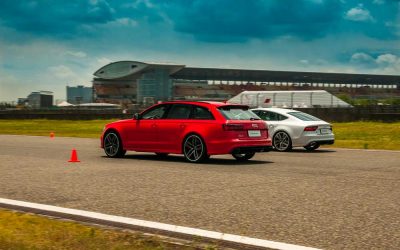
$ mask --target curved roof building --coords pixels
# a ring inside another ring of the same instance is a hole
[[[111,80],[112,79],[116,80],[117,79],[132,79],[132,80],[140,78],[142,74],[145,74],[154,71],[161,70],[165,71],[169,75],[170,75],[184,68],[186,65],[179,65],[171,64],[163,63],[165,64],[157,63],[147,63],[135,61],[117,61],[119,62],[114,62],[106,65],[101,68],[94,73],[94,76],[98,77],[98,78]]]
[[[170,100],[172,97],[172,90],[173,82],[171,75],[185,67],[184,65],[166,64],[148,63],[133,61],[120,61],[105,65],[94,73],[95,77],[93,81],[95,95],[95,99],[104,102],[138,103],[146,103],[151,104],[157,101],[161,101]]]

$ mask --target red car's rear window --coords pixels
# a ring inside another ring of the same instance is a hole
[[[218,108],[219,112],[228,120],[260,120],[260,118],[255,114],[251,111],[249,110],[248,106],[232,105],[226,105]]]

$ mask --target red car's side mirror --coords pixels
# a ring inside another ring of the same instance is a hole
[[[133,117],[133,119],[140,120],[141,118],[141,117],[140,113],[135,113]]]

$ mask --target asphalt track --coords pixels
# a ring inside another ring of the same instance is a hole
[[[326,149],[310,153],[300,150],[288,153],[271,152],[259,154],[252,160],[246,163],[239,163],[229,156],[212,157],[206,164],[190,164],[185,162],[181,156],[171,156],[162,160],[152,154],[130,153],[123,159],[108,159],[99,147],[99,140],[70,138],[0,135],[0,197],[92,211],[209,230],[326,249],[400,249],[400,151],[389,151]],[[72,147],[77,149],[80,163],[67,163]]]

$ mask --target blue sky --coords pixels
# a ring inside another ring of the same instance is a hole
[[[65,99],[65,86],[81,84],[90,86],[93,72],[108,62],[120,60],[131,60],[161,62],[174,62],[190,66],[309,71],[387,74],[400,74],[400,0],[369,0],[365,1],[347,0],[167,0],[71,0],[67,1],[33,0],[28,1],[2,0],[0,4],[0,101],[11,101],[28,95],[31,91],[42,90],[55,91],[55,99]]]

